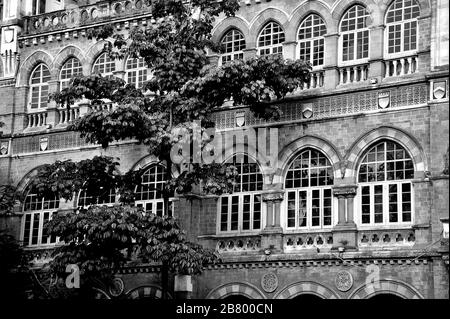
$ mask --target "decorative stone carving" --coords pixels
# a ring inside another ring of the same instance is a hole
[[[337,197],[352,197],[356,195],[357,186],[355,185],[346,185],[344,186],[337,186],[333,187],[333,195]]]
[[[346,271],[340,271],[336,276],[335,280],[335,284],[338,290],[345,292],[349,290],[353,285],[353,278],[350,272]]]
[[[278,285],[278,279],[276,275],[277,274],[271,273],[270,272],[265,274],[264,274],[261,279],[261,286],[264,291],[269,293],[273,292],[277,289]]]
[[[124,288],[124,283],[122,279],[120,278],[114,278],[112,283],[109,289],[110,294],[115,297],[119,296],[123,292]]]
[[[278,192],[274,192],[272,193],[267,193],[263,194],[263,201],[279,201],[283,200],[284,196],[284,193]]]

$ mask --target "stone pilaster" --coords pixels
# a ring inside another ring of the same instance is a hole
[[[333,195],[338,198],[338,223],[333,229],[333,248],[336,249],[339,247],[344,246],[348,249],[356,249],[357,245],[357,228],[354,219],[354,210],[353,208],[357,185],[342,185],[333,187]]]
[[[324,45],[326,51],[324,64],[324,68],[325,73],[324,78],[324,85],[325,89],[335,89],[339,82],[339,74],[337,69],[338,61],[338,34],[332,34],[328,35],[325,35]]]
[[[266,226],[261,233],[261,247],[263,250],[270,249],[271,252],[278,252],[282,251],[283,247],[283,240],[282,235],[283,231],[280,224],[281,203],[284,197],[284,192],[277,191],[263,194],[263,201],[266,202]]]
[[[368,79],[376,79],[379,84],[384,76],[385,69],[383,61],[384,51],[384,28],[386,27],[379,25],[381,26],[375,26],[370,29],[370,40],[371,42],[369,56],[369,61],[370,65]]]
[[[286,59],[296,60],[296,50],[297,42],[295,41],[291,41],[289,42],[284,42],[283,45],[283,57]]]
[[[243,50],[244,54],[244,60],[250,59],[251,58],[255,56],[256,56],[257,52],[257,49],[255,48],[248,48],[250,49],[245,49]]]
[[[209,64],[217,66],[219,63],[220,55],[215,54],[217,55],[212,55],[208,56],[208,58]]]

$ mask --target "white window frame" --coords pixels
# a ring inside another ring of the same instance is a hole
[[[342,25],[343,20],[348,11],[355,6],[364,6],[360,4],[355,4],[347,9],[344,14],[339,23],[339,31],[338,48],[339,52],[338,55],[338,62],[339,66],[350,66],[368,63],[370,58],[371,46],[371,33],[369,28],[367,27],[362,28],[349,31],[341,31]],[[366,31],[368,32],[368,57],[364,58],[357,59],[357,36],[358,34]],[[354,59],[346,61],[343,60],[343,37],[348,34],[354,34]],[[366,11],[367,15],[366,20],[370,15],[365,7],[364,7]]]
[[[231,194],[222,195],[219,199],[217,203],[217,234],[236,235],[240,235],[253,234],[262,230],[266,222],[265,217],[266,211],[265,206],[266,206],[263,200],[263,193],[260,191],[254,191],[252,192],[242,192]],[[244,196],[250,196],[250,228],[245,230],[243,228],[243,214]],[[237,230],[231,230],[231,218],[232,206],[231,202],[233,197],[238,197],[238,225]],[[256,229],[253,228],[254,214],[254,196],[261,196],[260,207],[260,227]],[[227,230],[221,230],[222,216],[222,201],[224,197],[228,198],[227,211]]]
[[[285,193],[284,204],[281,208],[284,216],[282,216],[283,226],[287,231],[296,231],[327,230],[331,229],[335,226],[337,218],[335,217],[336,211],[337,203],[332,189],[333,185],[329,185],[327,186],[320,186],[297,188],[286,188]],[[314,190],[319,190],[320,194],[320,204],[319,225],[315,226],[312,225],[312,194]],[[324,198],[324,190],[329,189],[331,193],[331,221],[330,225],[324,225],[324,208],[323,204]],[[299,192],[306,192],[306,215],[307,217],[305,226],[299,226],[299,215],[298,217],[299,209]],[[296,193],[295,208],[295,226],[288,226],[288,199],[289,193]]]
[[[84,188],[78,192],[77,203],[77,207],[81,207],[86,208],[90,207],[91,205],[108,206],[112,206],[117,203],[119,197],[116,191],[115,192],[115,200],[114,202],[102,203],[99,204],[98,200],[98,196],[93,196],[88,193],[86,197],[96,197],[96,202],[95,204],[85,205],[80,205],[81,195],[84,190]],[[110,195],[111,194],[108,194],[108,198]]]
[[[33,76],[35,72],[36,72],[38,68],[41,68],[40,80],[42,81],[44,77],[43,74],[44,68],[48,69],[49,75],[49,80],[51,80],[51,75],[50,70],[47,65],[43,63],[39,63],[33,70],[29,79],[30,90],[29,91],[29,96],[28,111],[31,112],[38,112],[47,109],[48,105],[48,101],[43,102],[42,99],[42,88],[47,85],[47,98],[48,100],[49,90],[49,84],[48,80],[47,82],[32,83]],[[33,90],[37,88],[39,95],[39,100],[38,107],[36,108],[32,108],[32,104]],[[42,106],[43,103],[45,103],[45,106]]]
[[[78,58],[74,57],[68,58],[61,68],[59,75],[60,83],[60,91],[65,88],[68,87],[68,84],[72,78],[81,75],[83,75],[82,65]],[[70,74],[71,76],[72,77],[63,79],[62,77],[62,73],[68,62],[74,60],[78,61],[79,65],[79,67],[73,67],[73,61],[72,63],[72,67],[69,69],[66,70],[70,70]],[[75,73],[75,69],[76,70],[80,69],[80,73]]]
[[[284,30],[280,24],[274,21],[269,21],[271,22],[266,23],[259,33],[257,39],[257,54],[260,56],[272,55],[281,54],[283,57],[283,44],[286,40],[286,35]],[[259,46],[260,39],[264,31],[270,24],[271,26],[271,31],[273,31],[273,25],[278,25],[278,26],[281,30],[280,34],[282,33],[284,37],[284,39],[281,43],[273,44],[273,37],[274,33],[272,32],[270,33],[271,43],[270,45]],[[261,50],[268,50],[266,49],[270,50],[270,54],[261,54]],[[277,48],[281,47],[281,52],[278,52],[274,53],[274,49],[279,49]]]
[[[92,73],[99,73],[104,77],[109,76],[113,76],[116,69],[115,60],[109,58],[108,54],[105,52],[103,52],[97,57],[93,65],[92,66]],[[109,61],[104,63],[101,63],[100,65],[99,61],[102,56],[105,56],[105,62],[107,57],[109,60],[113,62],[111,64],[115,66],[111,72],[100,73],[102,72],[95,72],[95,68],[98,66],[102,65],[105,66],[105,65],[110,63]]]
[[[396,1],[393,1],[386,11],[385,19],[384,42],[385,43],[384,48],[384,59],[392,59],[399,58],[407,56],[411,56],[417,54],[419,42],[419,35],[420,33],[418,19],[414,18],[395,22],[388,23],[387,20],[388,13],[390,9]],[[405,24],[411,22],[416,21],[416,48],[410,50],[404,51],[404,36]],[[401,41],[400,45],[401,49],[400,52],[394,53],[389,53],[389,26],[402,25],[400,30],[401,34],[400,42]],[[402,11],[405,9],[402,7]],[[405,0],[400,0],[403,1]]]
[[[223,65],[224,64],[223,59],[225,57],[230,57],[232,58],[224,63],[231,61],[239,59],[242,59],[239,57],[235,57],[241,54],[243,59],[244,55],[244,51],[242,50],[234,50],[236,46],[235,43],[237,41],[242,41],[240,40],[235,40],[233,35],[233,40],[231,41],[233,49],[233,51],[229,52],[225,52],[220,55],[219,62],[219,66]],[[241,31],[236,28],[231,28],[233,29],[228,30],[223,36],[220,42],[223,46],[225,37],[231,32],[235,32],[239,33],[244,41],[244,50],[246,47],[246,40],[244,35]]]
[[[151,73],[149,68],[148,70],[145,60],[142,58],[134,58],[128,57],[125,62],[125,69],[126,73],[125,76],[125,80],[127,84],[132,84],[129,80],[129,76],[132,72],[135,75],[131,75],[137,80],[133,83],[136,89],[140,89],[144,86],[142,85],[151,78]],[[131,60],[138,60],[137,63],[137,67],[133,68],[129,68],[128,65],[129,61],[130,63],[134,62]],[[142,72],[145,72],[145,80],[141,82],[139,80],[140,77]],[[143,66],[141,66],[141,63],[143,63]]]
[[[55,237],[55,242],[51,242],[51,236],[49,235],[46,243],[42,243],[44,227],[44,214],[48,212],[50,221],[53,217],[53,215],[58,212],[59,207],[58,203],[58,207],[49,209],[31,210],[25,211],[25,205],[24,203],[21,221],[20,237],[23,247],[32,248],[53,247],[59,243],[59,237]],[[32,244],[33,232],[33,224],[36,217],[39,218],[37,242],[36,244]],[[30,215],[30,225],[28,243],[24,243],[25,237],[25,224],[27,215]],[[40,200],[41,206],[45,202],[45,198],[40,196]],[[56,199],[56,201],[60,202],[60,199]],[[27,195],[28,197],[29,191]]]
[[[313,13],[311,13],[302,20],[296,34],[297,37],[296,54],[297,59],[300,59],[300,49],[301,43],[305,43],[309,42],[310,44],[311,49],[310,62],[313,69],[314,70],[322,69],[325,63],[325,55],[326,51],[325,38],[322,34],[322,36],[314,37],[312,34],[312,38],[303,39],[299,40],[299,34],[303,24],[309,17],[316,16],[320,18],[325,26],[325,33],[323,34],[327,34],[327,29],[324,21],[320,15]],[[313,65],[314,59],[313,54],[314,56],[314,50],[313,52],[314,45],[314,41],[318,41],[316,40],[323,40],[323,63],[315,66]],[[314,29],[314,25],[313,24],[310,28]]]
[[[390,229],[405,228],[410,228],[414,223],[414,194],[413,185],[410,179],[403,180],[398,180],[379,182],[359,183],[356,197],[354,203],[354,211],[359,213],[355,215],[355,222],[359,228],[363,229],[386,228]],[[378,185],[382,186],[383,223],[374,223],[374,188]],[[410,184],[411,221],[403,222],[402,199],[402,194],[401,190],[402,184]],[[389,222],[389,185],[397,185],[397,192],[398,222]],[[369,185],[370,189],[370,223],[362,223],[362,188]]]

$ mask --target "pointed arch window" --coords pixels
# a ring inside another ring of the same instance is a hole
[[[274,55],[278,54],[282,55],[283,47],[282,49],[282,44],[285,40],[285,34],[282,28],[278,23],[274,22],[268,22],[265,26],[260,33],[258,37],[258,51],[259,55]]]
[[[234,156],[227,162],[233,164],[237,169],[239,173],[238,183],[235,185],[233,194],[222,195],[219,201],[219,232],[242,232],[258,230],[262,229],[262,197],[261,192],[263,188],[263,177],[260,171],[259,165],[253,160],[246,155],[239,154]]]
[[[298,32],[298,55],[299,59],[310,62],[312,66],[322,66],[324,62],[324,35],[327,33],[325,24],[323,20],[319,15],[315,14],[310,14],[304,19],[300,25]]]
[[[420,15],[420,8],[415,0],[395,0],[388,8],[386,16],[386,25],[387,51],[387,55],[411,51],[417,50],[417,32],[418,24],[417,19]]]
[[[407,223],[412,223],[413,190],[411,181],[414,177],[414,167],[412,159],[406,150],[400,145],[391,141],[383,141],[371,146],[362,159],[358,172],[358,179],[360,191],[360,200],[361,210],[360,223],[363,225],[371,225]]]
[[[142,175],[142,183],[136,187],[135,205],[143,208],[146,212],[155,214],[159,216],[164,216],[164,201],[162,192],[166,185],[166,168],[162,165],[152,165],[147,169],[146,169]],[[173,210],[173,204],[169,203],[168,213],[171,217]]]
[[[45,64],[41,63],[34,69],[31,75],[30,80],[30,109],[35,110],[46,108],[48,104],[48,97],[49,89],[50,73],[48,68]]]
[[[61,69],[60,74],[60,90],[62,90],[68,87],[71,79],[77,76],[81,76],[82,74],[82,66],[80,62],[77,58],[71,58],[66,61],[66,62]]]
[[[243,51],[246,47],[246,44],[244,36],[239,30],[235,29],[230,29],[222,38],[221,43],[223,46],[225,51],[221,56],[221,64],[234,60],[239,59],[243,59],[244,55]]]
[[[333,203],[332,186],[334,182],[333,177],[333,169],[331,164],[327,157],[321,152],[311,148],[303,150],[291,163],[286,174],[285,184],[287,203],[286,222],[287,228],[296,229],[321,228],[333,225]]]
[[[49,197],[38,196],[36,189],[31,188],[27,193],[24,203],[23,215],[22,219],[21,238],[24,246],[28,246],[32,247],[53,244],[55,244],[59,239],[53,236],[48,236],[44,228],[44,224],[51,219],[59,207],[59,199],[56,195],[48,196]]]
[[[101,187],[96,186],[95,188],[87,186],[80,191],[78,198],[78,207],[82,207],[86,208],[92,205],[113,205],[116,201],[116,193],[114,189]]]
[[[93,73],[101,74],[103,77],[108,76],[112,76],[114,71],[116,70],[115,65],[115,60],[110,58],[110,56],[106,53],[102,53],[96,60],[93,66]]]
[[[365,7],[361,5],[354,5],[345,12],[340,24],[340,42],[341,52],[340,56],[342,62],[363,60],[369,58],[369,30],[367,26],[369,15]]]

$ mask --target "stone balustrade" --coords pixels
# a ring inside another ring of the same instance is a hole
[[[75,120],[80,117],[80,107],[73,107],[73,106],[68,109],[65,107],[58,109],[58,118],[57,125],[67,125],[69,124]]]
[[[86,5],[64,10],[55,11],[38,15],[24,17],[24,27],[22,35],[30,35],[67,29],[94,24],[104,21],[111,21],[111,19],[117,19],[151,12],[151,8],[147,6],[143,0],[119,0],[117,1],[100,1],[94,4]]]
[[[44,110],[42,111],[27,113],[26,118],[27,123],[25,128],[28,129],[32,129],[36,128],[45,127],[47,124],[48,110]]]
[[[384,77],[386,78],[395,77],[412,74],[418,72],[417,66],[418,64],[418,56],[410,56],[409,57],[405,57],[394,59],[384,61],[385,69],[385,73]]]
[[[358,65],[344,67],[340,67],[338,71],[339,71],[339,85],[341,85],[366,81],[368,78],[369,68],[369,64],[362,64]]]
[[[414,231],[410,229],[400,230],[381,230],[359,231],[358,236],[358,246],[361,248],[368,247],[372,248],[379,247],[385,248],[390,247],[394,248],[400,246],[402,247],[407,246],[412,246],[415,242],[415,238]]]
[[[302,250],[310,249],[314,249],[331,248],[333,244],[333,237],[331,232],[327,233],[318,233],[300,234],[284,235],[284,246],[283,248],[285,252],[294,252]]]
[[[249,252],[253,251],[256,252],[261,248],[261,241],[259,236],[253,236],[251,237],[239,237],[222,239],[218,241],[217,246],[217,251],[221,253],[244,252],[244,251]]]

